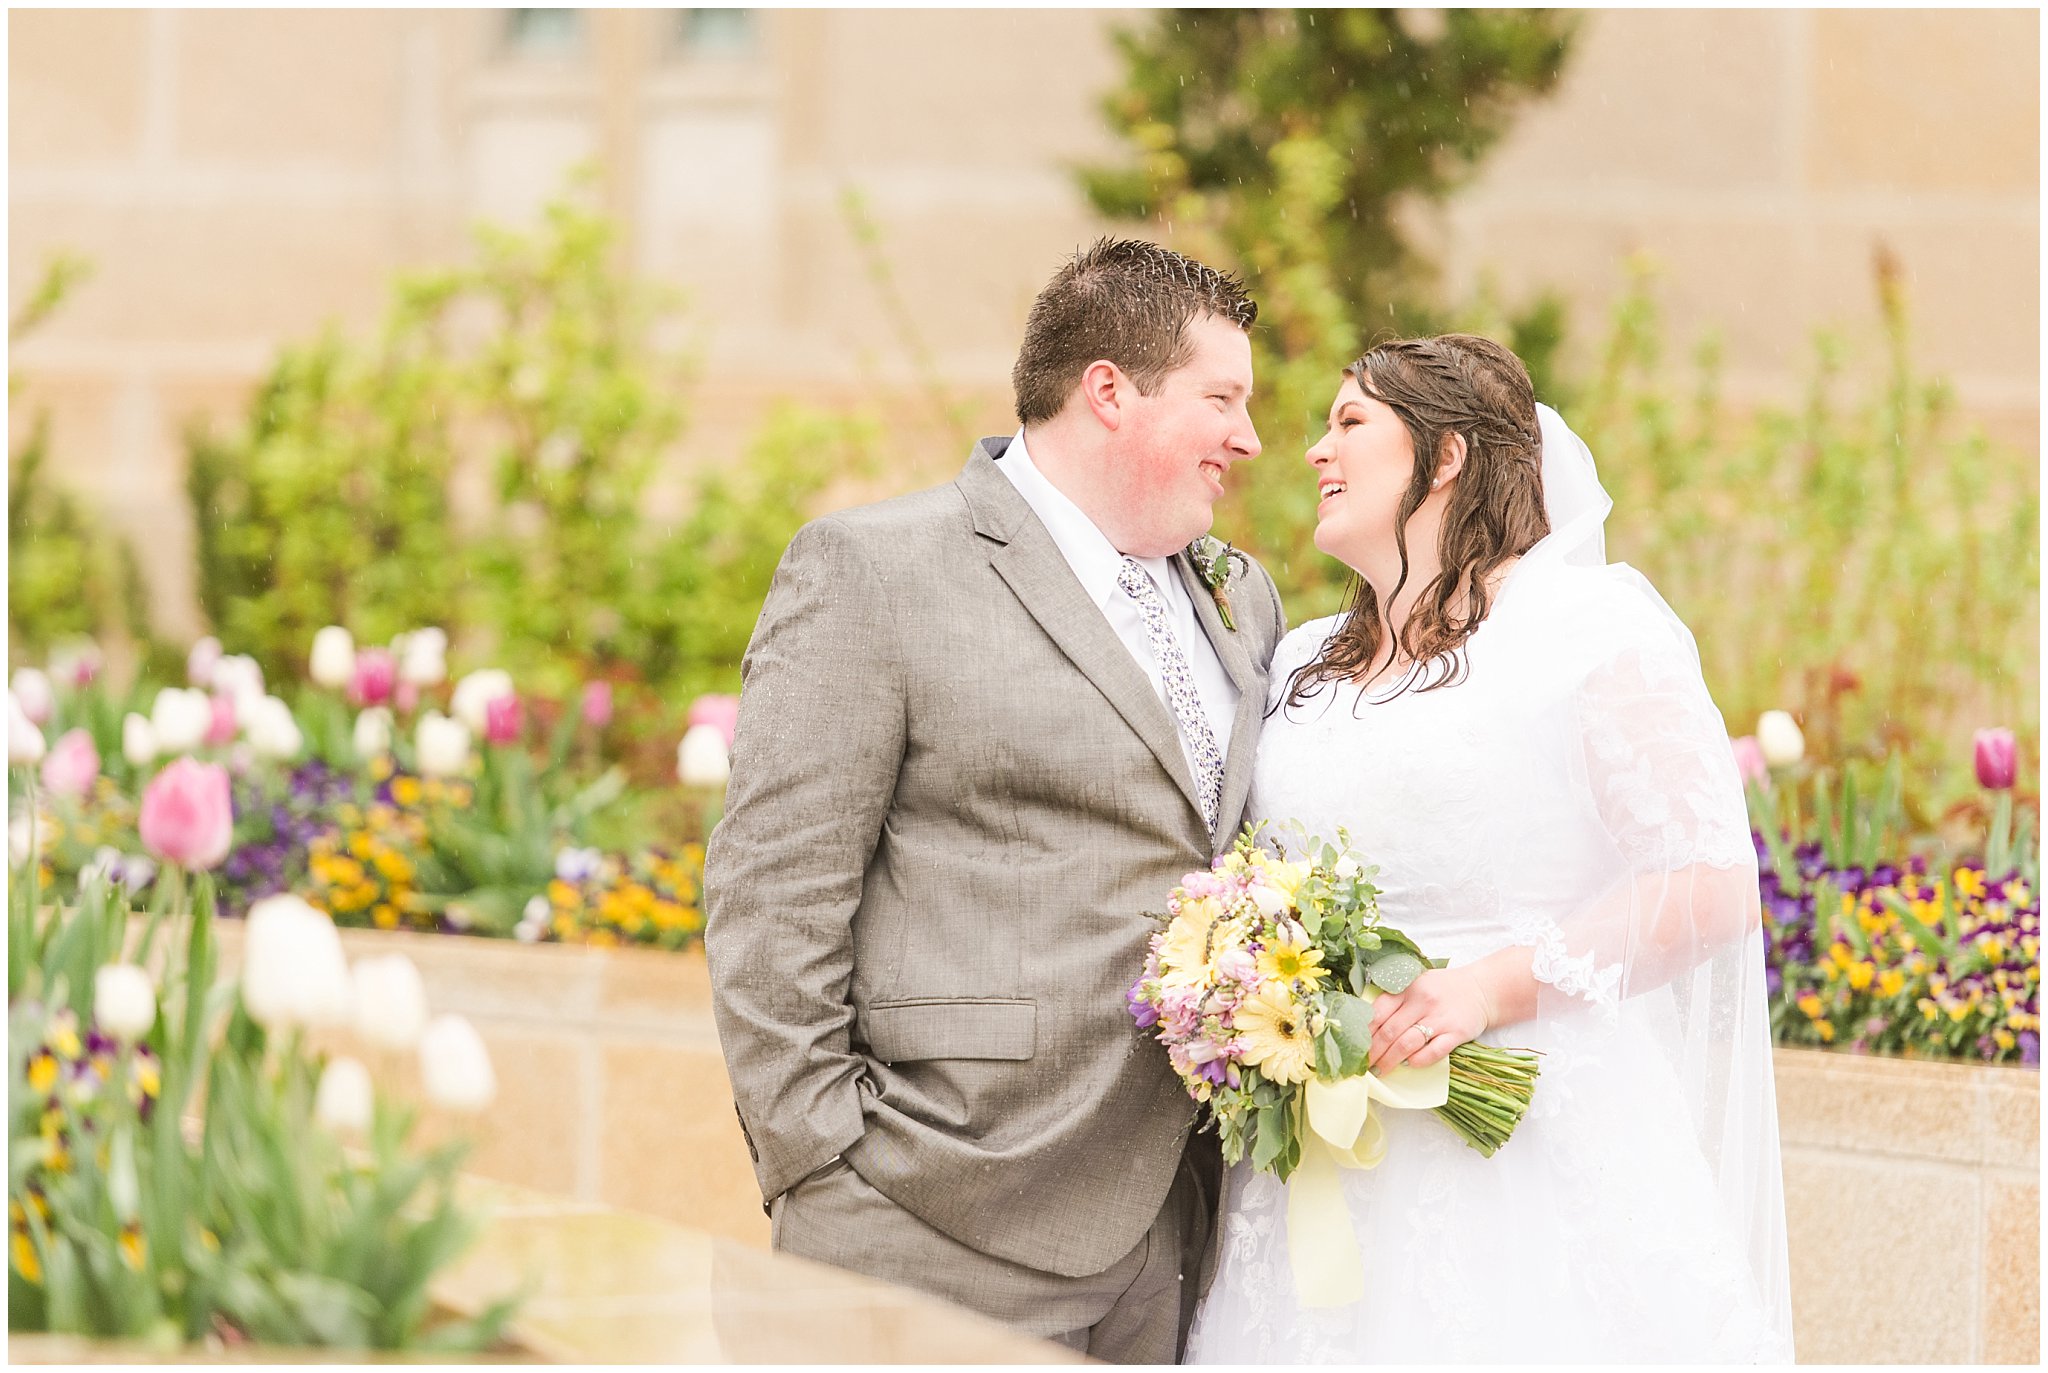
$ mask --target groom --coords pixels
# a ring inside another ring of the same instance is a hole
[[[1150,243],[1103,240],[1065,263],[1033,304],[1013,377],[1020,432],[980,441],[953,484],[814,521],[797,533],[780,565],[748,650],[728,801],[706,861],[707,945],[719,1036],[778,1249],[923,1289],[1111,1362],[1174,1362],[1192,1310],[1220,1173],[1212,1141],[1191,1142],[1194,1108],[1160,1050],[1135,1029],[1124,1002],[1166,895],[1184,872],[1205,866],[1240,823],[1283,608],[1264,570],[1239,560],[1217,594],[1184,550],[1208,529],[1230,467],[1260,452],[1250,419],[1252,302],[1231,277]]]

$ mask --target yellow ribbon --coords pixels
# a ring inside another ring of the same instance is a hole
[[[1301,1308],[1346,1306],[1364,1296],[1363,1261],[1341,1184],[1341,1170],[1373,1169],[1383,1158],[1387,1149],[1383,1124],[1371,1110],[1373,1101],[1391,1109],[1430,1110],[1447,1102],[1450,1064],[1447,1057],[1423,1069],[1405,1065],[1377,1074],[1371,1072],[1329,1083],[1313,1078],[1305,1084],[1302,1100],[1307,1126],[1302,1138],[1302,1159],[1287,1184],[1289,1252]]]

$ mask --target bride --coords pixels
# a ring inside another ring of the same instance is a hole
[[[1332,837],[1341,825],[1378,874],[1384,918],[1449,964],[1375,1004],[1372,1063],[1429,1065],[1469,1039],[1542,1052],[1535,1102],[1512,1140],[1488,1160],[1423,1111],[1387,1112],[1385,1162],[1342,1183],[1366,1268],[1366,1296],[1347,1307],[1302,1309],[1288,1262],[1285,1185],[1240,1163],[1226,1181],[1217,1271],[1189,1336],[1188,1362],[1790,1361],[1791,1316],[1755,861],[1737,770],[1689,633],[1640,573],[1605,561],[1602,527],[1610,506],[1584,444],[1534,394],[1518,358],[1484,338],[1452,335],[1379,345],[1346,370],[1323,438],[1307,453],[1322,492],[1315,544],[1359,575],[1348,612],[1296,628],[1275,653],[1272,709],[1256,764],[1253,813]]]

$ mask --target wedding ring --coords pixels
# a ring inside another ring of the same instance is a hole
[[[1426,1042],[1434,1038],[1436,1034],[1431,1027],[1424,1023],[1419,1023],[1417,1027],[1422,1033]]]

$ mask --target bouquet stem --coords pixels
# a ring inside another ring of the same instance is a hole
[[[1473,1148],[1489,1158],[1508,1139],[1529,1107],[1539,1070],[1535,1055],[1525,1051],[1506,1050],[1470,1041],[1451,1051],[1448,1101],[1434,1112]]]

